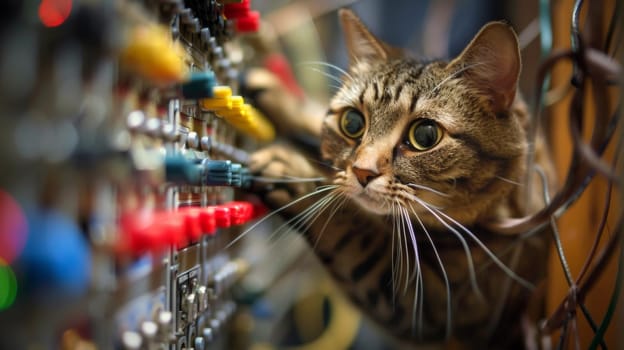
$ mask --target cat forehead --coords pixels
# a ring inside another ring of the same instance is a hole
[[[436,90],[448,74],[445,70],[446,62],[440,61],[429,63],[422,63],[412,60],[396,60],[374,66],[363,72],[357,72],[357,66],[351,77],[346,80],[345,84],[332,103],[332,108],[339,109],[348,106],[360,109],[368,116],[372,129],[382,133],[396,126],[397,122],[407,118],[431,118],[450,128],[457,122],[449,108],[449,102],[454,102],[459,96],[441,94]]]

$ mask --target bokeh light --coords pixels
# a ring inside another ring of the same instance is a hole
[[[71,11],[72,5],[72,0],[42,0],[38,11],[39,17],[42,23],[47,27],[55,27],[59,26],[65,22],[69,16]]]
[[[27,234],[27,222],[24,213],[19,205],[10,194],[0,189],[0,259],[7,264],[11,264],[23,249],[26,242]]]
[[[0,311],[8,308],[14,303],[17,293],[17,281],[14,273],[9,265],[4,261],[0,258]]]

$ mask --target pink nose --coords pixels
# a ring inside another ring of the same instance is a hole
[[[361,185],[363,188],[367,186],[367,184],[375,178],[379,176],[380,174],[372,170],[359,168],[354,166],[352,169],[358,181]]]

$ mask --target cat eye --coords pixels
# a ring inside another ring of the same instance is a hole
[[[340,121],[340,129],[347,137],[351,138],[356,139],[362,136],[364,132],[365,124],[365,120],[362,114],[358,111],[354,109],[347,109],[342,115]]]
[[[425,120],[420,120],[412,124],[408,132],[408,140],[410,145],[418,151],[425,151],[433,147],[438,144],[442,137],[442,131],[438,124],[432,120],[424,119]]]

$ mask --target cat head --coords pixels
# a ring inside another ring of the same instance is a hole
[[[489,23],[480,30],[459,56],[450,61],[421,62],[376,38],[352,11],[341,9],[340,14],[350,58],[349,71],[342,77],[343,85],[331,100],[329,111],[324,121],[321,148],[323,156],[339,169],[334,179],[344,193],[365,209],[378,214],[397,214],[397,208],[404,208],[411,213],[415,213],[430,225],[439,225],[439,221],[426,206],[436,208],[467,225],[498,214],[495,209],[517,185],[510,182],[522,179],[525,154],[527,148],[523,121],[516,111],[516,89],[521,66],[517,37],[509,26],[500,22]]]

